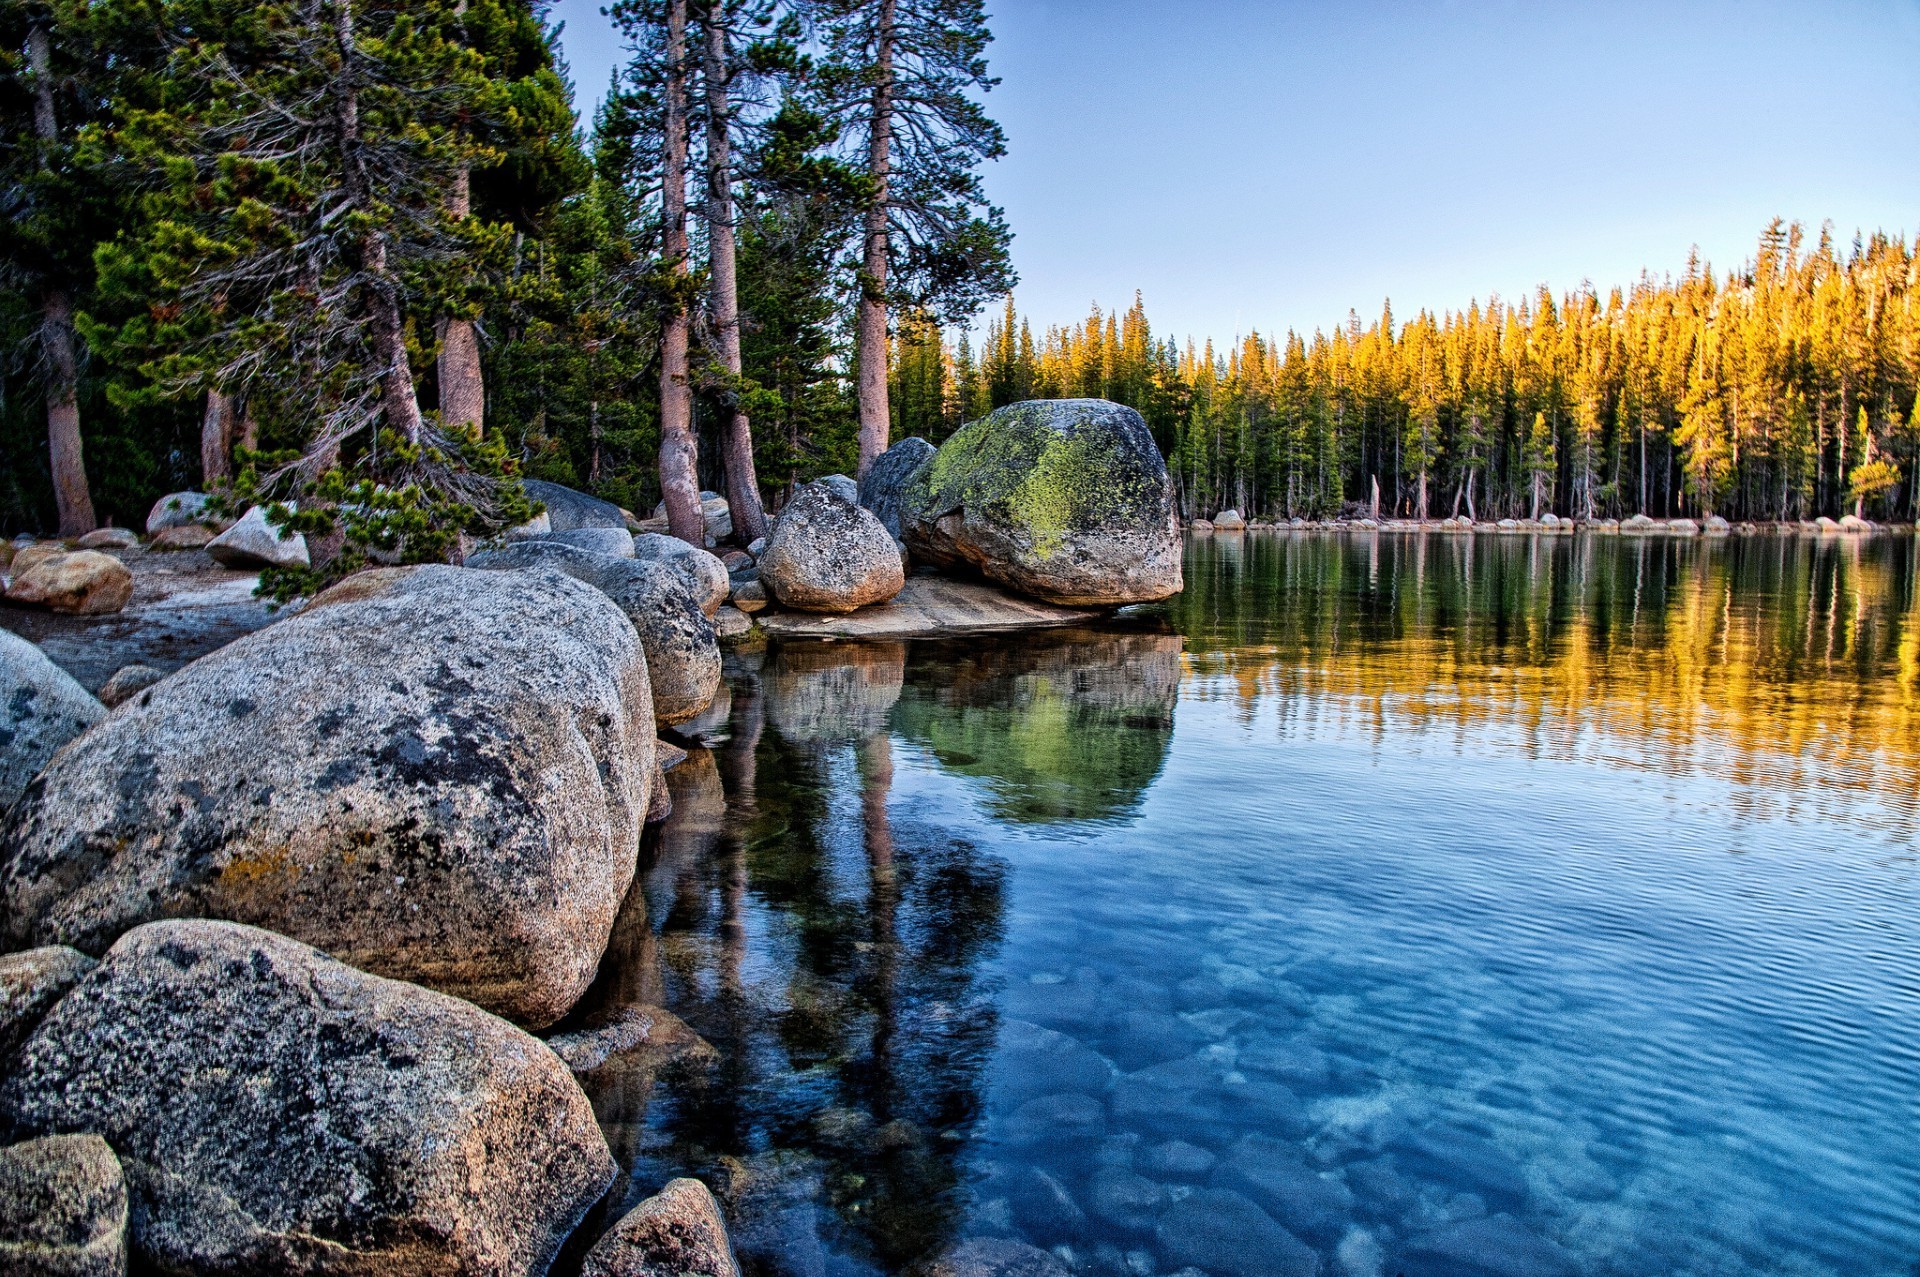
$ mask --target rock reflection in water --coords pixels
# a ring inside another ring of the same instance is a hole
[[[1181,673],[1182,638],[1170,633],[1073,629],[1049,632],[1014,643],[927,643],[914,646],[914,667],[892,721],[903,738],[925,747],[943,769],[985,780],[994,815],[1018,823],[1112,820],[1132,812],[1164,765]]]

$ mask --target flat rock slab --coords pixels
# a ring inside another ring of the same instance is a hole
[[[844,615],[821,615],[793,612],[763,612],[757,619],[767,634],[784,637],[896,639],[1050,627],[1082,622],[1102,615],[1098,610],[1073,609],[1020,598],[990,584],[935,576],[912,576],[892,600]]]

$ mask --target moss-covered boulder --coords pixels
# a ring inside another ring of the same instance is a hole
[[[1044,600],[1070,605],[1113,605],[1162,599],[1182,589],[1181,552],[1171,480],[1143,419],[1134,410],[1102,399],[1028,401],[1003,407],[959,430],[908,482],[902,499],[904,540],[917,558],[945,567],[970,567],[1013,589]]]

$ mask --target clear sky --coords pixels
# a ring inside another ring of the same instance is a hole
[[[1333,325],[1352,307],[1370,320],[1389,296],[1398,315],[1463,305],[1472,297],[1630,282],[1642,268],[1678,272],[1693,244],[1723,270],[1744,258],[1771,217],[1902,234],[1920,229],[1920,0],[1313,0],[993,0],[991,68],[1003,81],[986,102],[1009,136],[1009,156],[989,169],[987,186],[1014,228],[1019,307],[1039,324],[1079,319],[1092,302],[1123,307],[1141,289],[1157,333],[1204,337]],[[559,0],[565,46],[585,108],[600,95],[619,50],[596,0]]]

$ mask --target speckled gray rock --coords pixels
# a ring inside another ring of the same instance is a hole
[[[556,541],[532,540],[469,557],[469,566],[489,570],[512,570],[547,566],[594,587],[612,599],[635,625],[644,651],[656,722],[675,725],[699,714],[712,700],[721,678],[721,658],[715,626],[699,605],[704,595],[695,591],[686,574],[669,561],[601,556]]]
[[[732,534],[732,523],[729,504],[724,496],[712,491],[701,491],[699,497],[705,535],[710,543],[726,539]],[[664,521],[666,517],[665,501],[656,504],[653,513],[654,520]]]
[[[852,504],[860,504],[859,494],[860,488],[856,481],[843,474],[835,473],[816,478],[812,483],[826,488],[838,496]]]
[[[131,930],[41,1024],[0,1089],[0,1115],[23,1131],[88,1130],[107,1138],[121,1157],[133,1199],[133,1250],[160,1271],[201,1273],[518,1274],[543,1271],[568,1232],[613,1178],[614,1166],[586,1099],[561,1061],[543,1043],[463,1001],[356,970],[303,944],[249,926],[200,920],[171,920]]]
[[[452,992],[528,1026],[560,1017],[589,984],[635,867],[639,832],[655,767],[655,732],[645,662],[633,626],[603,593],[556,572],[488,573],[440,565],[361,572],[320,595],[304,612],[203,657],[108,716],[29,785],[0,844],[0,889],[8,944],[60,943],[98,954],[126,929],[161,916],[221,917],[261,925],[318,945],[358,967]]]
[[[858,503],[873,513],[894,538],[903,538],[902,499],[908,483],[936,454],[936,448],[925,439],[915,436],[896,442],[875,460],[858,486]]]
[[[698,1180],[679,1177],[628,1213],[593,1246],[582,1265],[582,1277],[740,1277],[720,1211],[709,1190]]]
[[[1069,605],[1113,605],[1162,599],[1182,589],[1181,550],[1172,482],[1144,421],[1135,410],[1103,400],[1029,401],[1004,407],[958,430],[906,484],[902,496],[904,539],[915,558],[944,567],[971,567],[1006,586],[1039,599]]]
[[[741,609],[731,606],[724,606],[715,613],[713,623],[716,635],[721,641],[731,641],[746,637],[753,630],[753,622],[751,616]]]
[[[32,643],[0,628],[0,813],[13,804],[61,746],[106,716],[106,708]]]
[[[555,483],[530,479],[522,482],[528,498],[544,504],[550,532],[559,532],[585,528],[626,528],[626,519],[619,506]]]
[[[154,536],[166,528],[215,523],[215,518],[207,509],[210,498],[205,494],[189,491],[169,494],[160,498],[152,507],[145,526],[149,536]]]
[[[159,682],[164,676],[162,672],[146,664],[134,663],[120,667],[101,688],[99,696],[101,704],[109,708],[118,706],[144,690]]]
[[[624,528],[588,527],[567,530],[536,533],[519,539],[543,541],[561,544],[600,555],[619,558],[632,558],[634,554],[633,537]]]
[[[906,582],[894,540],[874,515],[825,486],[813,483],[800,489],[774,522],[767,548],[758,561],[760,583],[783,605],[805,611],[838,614],[893,598]]]
[[[732,584],[724,564],[713,554],[668,535],[657,533],[644,533],[633,536],[634,554],[637,559],[662,563],[683,574],[695,591],[702,611],[711,616],[727,599]]]
[[[215,561],[229,567],[245,568],[266,566],[288,568],[310,566],[308,547],[303,534],[275,527],[267,521],[265,507],[255,506],[247,511],[238,521],[207,544],[206,551]]]
[[[106,1141],[93,1134],[61,1134],[25,1141],[0,1150],[0,1277],[121,1277],[126,1271],[127,1189],[119,1161]]]
[[[0,956],[0,1066],[21,1045],[51,1007],[94,967],[96,960],[69,947],[53,945]]]

